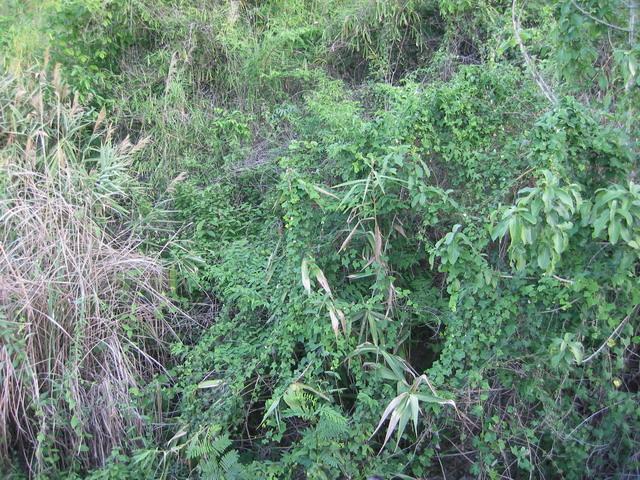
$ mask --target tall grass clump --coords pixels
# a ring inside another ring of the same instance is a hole
[[[49,469],[73,466],[83,468],[102,464],[114,447],[133,447],[144,431],[144,422],[133,400],[139,380],[160,369],[159,352],[166,325],[162,319],[164,276],[158,260],[138,253],[140,242],[126,222],[139,187],[127,171],[133,156],[144,147],[145,141],[134,144],[127,139],[115,142],[104,115],[84,110],[70,94],[55,70],[51,79],[42,71],[32,71],[17,78],[5,74],[0,77],[0,319],[0,465],[11,460],[23,462],[32,474],[46,474]]]

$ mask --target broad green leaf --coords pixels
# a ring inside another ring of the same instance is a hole
[[[451,265],[454,265],[457,261],[459,257],[460,253],[460,251],[457,245],[456,244],[452,244],[448,250],[449,257],[449,261]]]
[[[609,241],[614,245],[617,243],[620,236],[620,231],[621,227],[619,222],[615,219],[609,223],[608,231]]]
[[[537,259],[538,264],[541,269],[546,270],[547,270],[550,264],[551,258],[551,254],[550,250],[547,246],[543,246],[540,250]]]
[[[505,236],[506,232],[509,227],[509,221],[507,220],[503,220],[494,228],[491,234],[491,238],[493,242],[494,241],[499,238],[503,238]]]
[[[598,237],[600,234],[606,227],[609,220],[609,213],[607,210],[603,210],[597,218],[593,223],[594,233],[594,237]]]
[[[564,248],[564,237],[562,233],[563,232],[556,231],[553,235],[553,247],[556,253],[559,254],[563,252]]]
[[[511,219],[509,226],[510,235],[512,244],[517,243],[523,238],[521,233],[522,227],[519,218],[515,217]]]
[[[531,245],[533,242],[532,234],[532,230],[530,227],[524,226],[522,228],[522,242],[527,245]]]

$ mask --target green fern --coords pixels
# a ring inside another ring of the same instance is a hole
[[[219,463],[220,468],[227,474],[227,478],[236,478],[241,471],[241,466],[239,462],[239,455],[236,450],[229,450],[220,458]]]
[[[232,443],[227,434],[221,434],[221,427],[214,425],[198,431],[187,441],[186,455],[187,459],[198,462],[196,468],[199,477],[214,480],[224,480],[238,478],[242,471],[242,466],[239,462],[239,455],[235,450],[231,449]]]
[[[318,410],[319,421],[318,422],[315,429],[315,433],[320,441],[328,441],[340,439],[348,433],[348,423],[346,418],[342,414],[331,407],[323,404]]]

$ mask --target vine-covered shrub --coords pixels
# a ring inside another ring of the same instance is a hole
[[[37,86],[10,90],[5,118],[14,118],[13,97],[26,109],[32,152],[44,141],[48,154],[35,165],[47,188],[73,203],[104,235],[87,231],[64,258],[81,257],[78,247],[106,238],[117,252],[157,257],[166,267],[167,281],[139,283],[148,271],[126,270],[93,283],[117,288],[112,296],[68,294],[64,269],[40,267],[60,257],[34,242],[16,215],[4,226],[8,245],[33,246],[27,263],[6,254],[1,276],[16,266],[35,265],[22,285],[38,280],[56,294],[43,304],[74,338],[56,355],[28,348],[16,324],[34,313],[15,305],[23,290],[11,290],[14,303],[1,311],[9,333],[1,345],[13,364],[23,357],[40,366],[57,358],[36,408],[56,414],[41,428],[39,412],[20,407],[33,432],[43,428],[46,436],[21,436],[8,406],[4,458],[7,470],[91,478],[363,479],[368,478],[625,478],[640,475],[638,264],[640,248],[640,188],[637,184],[637,1],[576,1],[360,0],[356,1],[52,0],[50,49],[72,86],[114,118],[113,128],[103,127],[104,112],[74,112],[89,123],[76,131],[65,119],[39,128]],[[126,378],[113,384],[127,409],[119,410],[117,434],[77,422],[88,418],[86,404],[74,403],[101,363],[128,366]],[[37,196],[11,173],[2,180],[7,199],[31,202]],[[60,151],[81,151],[72,171],[59,165]],[[96,312],[110,312],[108,328],[85,329]],[[16,147],[14,126],[0,132],[2,151]],[[104,332],[120,341],[122,363],[115,362]],[[37,469],[21,469],[18,452],[26,452]],[[148,138],[137,149],[127,138]],[[43,97],[57,106],[53,89]]]

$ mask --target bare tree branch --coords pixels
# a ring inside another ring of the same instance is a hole
[[[639,306],[637,305],[630,314],[625,317],[622,321],[614,330],[609,337],[604,341],[600,347],[580,363],[585,364],[589,362],[608,345],[608,342],[616,337],[629,320],[637,313]]]
[[[513,0],[512,5],[512,19],[515,38],[518,44],[526,64],[530,71],[534,80],[539,87],[546,98],[554,105],[558,103],[557,97],[549,85],[538,71],[532,58],[527,51],[521,38],[519,21],[516,12],[517,0]]]
[[[583,14],[591,19],[596,22],[606,26],[614,29],[627,32],[631,29],[618,26],[596,17],[590,13],[582,7],[574,0],[571,1],[573,6]]]

